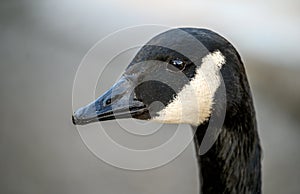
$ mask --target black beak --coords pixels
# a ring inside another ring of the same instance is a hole
[[[72,119],[74,125],[83,125],[94,122],[101,121],[112,120],[122,118],[147,118],[148,112],[144,103],[138,100],[134,96],[134,90],[135,84],[129,79],[125,77],[121,77],[121,79],[111,88],[101,96],[93,102],[81,108],[74,112]]]

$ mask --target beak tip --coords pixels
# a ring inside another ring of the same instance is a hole
[[[72,116],[72,123],[75,125],[77,125],[77,121],[76,123],[77,120],[73,114]]]

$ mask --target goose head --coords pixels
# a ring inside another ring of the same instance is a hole
[[[74,112],[72,118],[74,125],[82,125],[94,122],[125,118],[131,118],[176,124],[183,123],[198,126],[209,119],[213,110],[213,106],[216,102],[215,95],[224,80],[228,95],[227,106],[233,105],[239,100],[237,96],[233,97],[239,90],[238,86],[240,78],[239,68],[244,68],[239,66],[240,57],[231,44],[221,36],[209,30],[193,28],[179,28],[169,30],[154,37],[140,49],[119,79],[109,90],[92,102]]]

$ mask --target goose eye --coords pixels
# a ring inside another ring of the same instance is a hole
[[[175,72],[180,71],[181,71],[185,68],[185,64],[182,60],[178,59],[172,59],[171,61],[170,59],[168,66],[167,65],[168,70],[175,71]]]

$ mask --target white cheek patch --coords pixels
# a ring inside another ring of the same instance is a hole
[[[211,113],[212,109],[214,95],[221,82],[220,70],[223,64],[225,64],[225,58],[223,54],[218,50],[214,52],[209,54],[203,58],[201,66],[196,69],[196,74],[194,78],[186,85],[183,88],[173,100],[162,110],[158,112],[158,116],[152,118],[152,120],[160,122],[177,124],[181,123],[190,124],[196,126],[202,123],[208,119]]]

